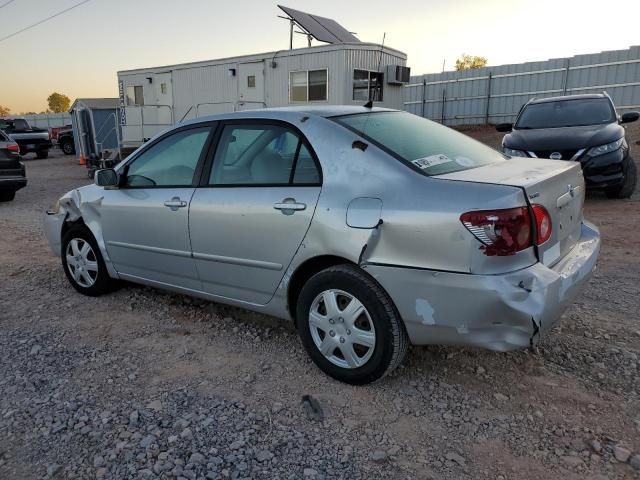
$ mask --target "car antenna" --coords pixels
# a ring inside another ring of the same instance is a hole
[[[379,73],[381,64],[383,52],[384,45],[386,37],[386,32],[384,32],[381,47],[380,45],[379,58],[377,72],[378,70]],[[368,99],[367,103],[364,104],[364,108],[371,109],[373,108],[373,100],[371,94],[371,87],[369,84],[368,93]]]

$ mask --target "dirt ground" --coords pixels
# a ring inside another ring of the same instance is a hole
[[[28,160],[29,186],[18,193],[15,202],[0,204],[0,478],[258,478],[589,479],[593,480],[640,478],[640,280],[640,191],[631,200],[610,200],[599,194],[588,195],[585,216],[602,230],[603,246],[598,267],[589,285],[535,354],[525,351],[495,353],[477,349],[441,347],[412,348],[403,366],[379,383],[363,387],[346,386],[325,376],[309,361],[292,327],[272,318],[131,284],[103,298],[82,298],[66,281],[58,258],[50,253],[42,228],[43,213],[63,192],[87,182],[86,171],[71,158],[57,154],[47,160]],[[325,420],[312,421],[300,402],[303,395],[318,398]],[[495,147],[502,137],[491,129],[475,127],[464,132]],[[633,124],[629,132],[636,159],[640,159],[640,125]]]

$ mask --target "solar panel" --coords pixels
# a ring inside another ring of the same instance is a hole
[[[286,13],[294,22],[317,40],[322,42],[331,43],[342,43],[359,42],[359,39],[352,34],[334,20],[327,18],[307,13],[287,7],[279,5],[277,6]]]

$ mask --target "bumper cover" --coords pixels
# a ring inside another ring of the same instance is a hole
[[[62,227],[66,217],[66,214],[62,213],[51,213],[47,212],[44,219],[44,230],[51,249],[54,254],[61,257],[61,239]]]
[[[0,191],[15,191],[19,190],[27,185],[27,179],[24,177],[0,177]]]
[[[580,240],[570,252],[551,268],[539,263],[521,270],[501,275],[483,275],[463,274],[397,267],[370,265],[365,267],[390,294],[404,321],[411,342],[418,345],[431,344],[443,344],[476,346],[498,351],[506,351],[526,347],[534,343],[555,324],[571,301],[583,287],[590,277],[595,267],[600,247],[600,236],[597,227],[585,221],[582,226]]]

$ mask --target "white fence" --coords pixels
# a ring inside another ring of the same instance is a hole
[[[533,97],[537,98],[573,94],[597,93],[605,91],[611,96],[619,111],[640,109],[640,45],[625,50],[611,51],[543,61],[483,68],[458,72],[445,72],[438,74],[429,74],[413,77],[404,90],[404,108],[408,111],[448,125],[477,124],[492,124],[513,121],[522,105]]]
[[[71,125],[71,114],[65,112],[65,113],[36,114],[34,115],[13,115],[9,118],[24,118],[32,127],[43,128],[59,127],[67,125]]]

